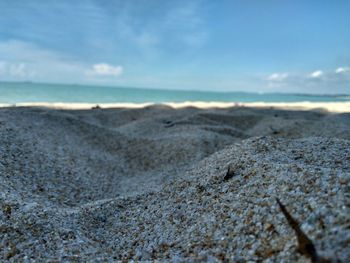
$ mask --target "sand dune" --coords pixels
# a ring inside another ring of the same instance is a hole
[[[0,108],[0,185],[2,210],[0,214],[1,252],[4,259],[15,261],[34,259],[68,261],[119,260],[123,259],[180,261],[265,260],[293,262],[307,259],[295,252],[296,242],[294,235],[276,205],[275,197],[279,197],[302,223],[303,228],[325,256],[344,260],[350,256],[348,242],[350,158],[350,113],[332,113],[321,110],[308,111],[248,107],[201,108],[193,107],[172,107],[168,105],[149,105],[141,108],[73,109],[34,107]],[[222,180],[229,166],[233,167],[236,175],[229,181]]]

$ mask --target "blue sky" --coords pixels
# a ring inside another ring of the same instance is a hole
[[[104,85],[148,87],[171,89],[189,89],[272,92],[337,93],[350,93],[350,1],[344,0],[244,0],[218,1],[202,0],[172,1],[150,0],[111,1],[106,0],[56,1],[34,0],[0,0],[0,80],[21,81],[27,80],[40,82],[96,84]]]

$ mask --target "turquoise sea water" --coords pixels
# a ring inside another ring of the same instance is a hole
[[[263,94],[257,93],[233,92],[186,91],[176,90],[166,90],[114,87],[74,85],[45,84],[27,83],[16,83],[0,82],[0,103],[7,103],[11,104],[20,103],[52,102],[75,103],[107,103],[130,102],[134,103],[151,102],[157,103],[168,102],[201,101],[210,102],[208,101],[225,102],[299,102],[303,101],[318,102],[333,102],[350,101],[350,96],[342,95],[337,96],[333,95],[316,95],[294,94],[268,93]]]

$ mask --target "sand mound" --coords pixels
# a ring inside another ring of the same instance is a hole
[[[154,106],[141,109],[105,109],[69,111],[38,108],[9,108],[0,110],[0,185],[2,210],[0,214],[1,249],[3,258],[15,261],[29,259],[72,261],[124,259],[182,261],[262,260],[287,261],[306,260],[303,256],[295,252],[296,242],[294,235],[276,205],[275,197],[279,197],[287,206],[289,210],[302,224],[302,228],[314,242],[317,249],[327,256],[344,260],[350,256],[348,245],[350,232],[348,226],[349,219],[350,137],[350,115],[244,108],[200,110],[195,108],[175,109],[163,106]],[[230,165],[235,175],[229,180],[223,180]]]

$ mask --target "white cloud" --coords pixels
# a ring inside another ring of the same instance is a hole
[[[84,80],[85,76],[85,71],[89,68],[83,63],[72,59],[58,52],[47,49],[41,48],[31,43],[15,40],[14,40],[0,42],[0,56],[3,60],[0,64],[0,80],[8,80],[12,81],[21,80],[39,81],[48,82],[74,82]]]
[[[9,66],[9,72],[10,76],[14,77],[23,78],[29,78],[35,76],[35,71],[30,69],[25,63],[21,63],[17,64],[13,64]]]
[[[311,78],[319,78],[323,75],[324,75],[323,71],[319,70],[313,72],[308,76]]]
[[[289,75],[286,73],[274,73],[270,75],[267,78],[267,80],[272,81],[282,81],[286,79]]]
[[[91,70],[87,71],[87,75],[92,76],[110,76],[115,77],[120,76],[123,72],[123,67],[118,65],[119,66],[115,66],[105,63],[99,63],[93,65]]]
[[[0,80],[11,81],[21,81],[26,80],[30,81],[53,82],[70,82],[74,83],[85,82],[95,82],[112,81],[111,77],[115,78],[123,73],[123,67],[110,65],[105,63],[100,63],[92,65],[83,61],[79,61],[64,54],[52,50],[40,48],[33,44],[20,41],[11,40],[11,41],[0,42]],[[113,79],[113,83],[115,83],[115,79]]]
[[[35,76],[36,72],[35,71],[30,69],[27,64],[23,62],[17,63],[11,63],[4,61],[0,61],[0,77],[7,77],[17,79],[27,79],[32,77]]]
[[[336,94],[343,93],[350,94],[350,67],[340,67],[333,70],[318,70],[308,74],[306,73],[295,73],[291,72],[287,73],[274,73],[264,78],[266,84],[270,91],[283,92],[290,92],[313,93]]]
[[[339,74],[344,73],[350,73],[350,68],[348,67],[340,67],[336,69],[335,72],[335,73]]]

